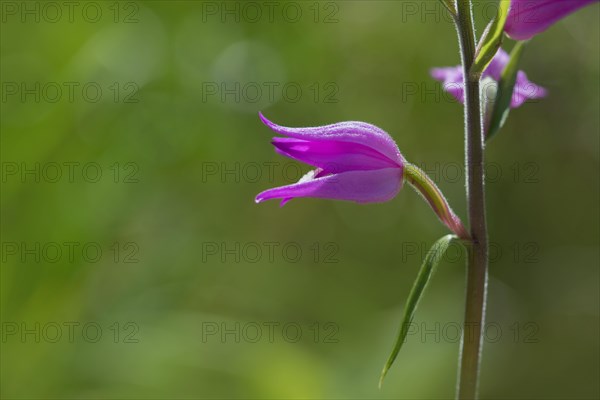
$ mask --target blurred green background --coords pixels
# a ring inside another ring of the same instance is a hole
[[[456,247],[441,265],[418,311],[412,331],[381,391],[377,387],[380,370],[393,344],[404,304],[425,250],[446,231],[421,199],[408,187],[387,204],[366,205],[311,199],[293,201],[281,209],[276,202],[254,205],[254,196],[264,189],[293,182],[309,169],[275,154],[269,142],[273,135],[256,117],[259,109],[276,122],[290,126],[322,125],[348,119],[374,123],[391,134],[408,160],[422,166],[437,181],[458,214],[465,218],[462,111],[428,75],[429,68],[459,63],[455,32],[437,2],[370,1],[265,3],[180,1],[59,3],[2,1],[1,41],[2,266],[1,271],[1,398],[314,398],[415,399],[453,397],[459,346],[456,327],[462,318],[464,298],[464,258]],[[599,350],[599,6],[593,5],[557,24],[528,45],[521,64],[531,80],[549,89],[549,98],[514,110],[504,130],[489,144],[487,197],[492,256],[489,285],[488,336],[483,355],[481,394],[482,398],[599,398]],[[488,2],[478,2],[475,9],[480,31],[493,11]]]

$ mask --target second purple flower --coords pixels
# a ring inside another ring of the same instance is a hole
[[[464,76],[461,65],[453,67],[433,68],[431,71],[431,77],[443,83],[443,90],[449,93],[460,102],[464,104]],[[523,71],[518,71],[517,77],[512,97],[511,108],[518,108],[528,100],[543,98],[547,95],[546,89],[531,82]],[[491,97],[490,92],[490,84],[495,85],[500,79],[502,72],[509,61],[509,55],[500,48],[482,75],[482,97]],[[495,100],[493,98],[485,100]]]

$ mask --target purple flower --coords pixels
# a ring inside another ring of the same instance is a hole
[[[402,186],[405,161],[393,139],[384,131],[372,125],[362,122],[343,122],[320,127],[292,128],[280,126],[270,121],[260,113],[261,121],[275,132],[286,137],[275,137],[272,142],[277,152],[283,155],[311,165],[316,168],[307,174],[297,183],[264,191],[256,196],[256,203],[272,199],[282,199],[281,205],[294,198],[307,197],[353,201],[360,203],[385,202],[393,198],[399,191]]]
[[[557,21],[567,16],[581,8],[591,3],[598,2],[598,0],[512,0],[504,30],[512,38],[516,40],[527,40],[539,33],[544,31]]]
[[[456,67],[434,68],[430,71],[432,77],[443,83],[443,89],[449,93],[460,102],[464,104],[464,92],[463,71],[461,65]],[[523,103],[529,99],[536,99],[545,97],[547,92],[544,88],[529,81],[524,71],[518,71],[511,102],[511,108],[515,108],[520,107]],[[488,89],[491,87],[494,88],[500,79],[502,72],[509,60],[509,55],[500,48],[482,75],[482,87],[483,97],[490,96]],[[495,100],[492,98],[487,100]]]

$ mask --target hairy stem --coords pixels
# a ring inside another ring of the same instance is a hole
[[[465,133],[466,179],[468,214],[472,240],[469,249],[467,263],[467,277],[466,300],[464,326],[459,363],[460,364],[457,389],[457,399],[476,399],[477,395],[482,344],[482,336],[485,314],[488,260],[488,249],[485,210],[484,175],[484,157],[480,95],[480,77],[471,75],[470,70],[475,58],[476,47],[475,32],[472,16],[471,0],[457,0],[457,26],[464,74],[465,96]]]

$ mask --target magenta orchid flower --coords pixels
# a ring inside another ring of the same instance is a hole
[[[511,0],[511,3],[506,23],[504,29],[508,36],[516,40],[525,40],[529,39],[535,35],[544,31],[557,21],[567,16],[585,6],[592,3],[598,2],[600,0]]]
[[[461,66],[452,67],[434,68],[430,71],[432,77],[438,81],[442,82],[444,91],[449,93],[460,102],[464,104],[464,92],[463,71]],[[528,100],[533,99],[537,99],[545,97],[547,93],[546,89],[529,81],[524,71],[518,71],[511,102],[511,108],[515,108],[519,107]],[[483,82],[482,87],[485,96],[487,93],[487,84],[485,77],[494,84],[499,81],[502,73],[509,60],[509,55],[500,48],[482,75]]]
[[[270,121],[259,112],[262,122],[275,132],[285,137],[274,137],[272,143],[278,153],[287,157],[310,164],[315,168],[294,184],[267,190],[257,195],[255,201],[259,203],[270,199],[281,199],[281,207],[291,199],[306,197],[352,201],[359,203],[373,203],[389,201],[399,192],[405,179],[420,193],[442,222],[453,232],[463,239],[469,236],[460,219],[455,215],[441,192],[433,182],[419,169],[405,160],[394,141],[386,132],[375,126],[364,122],[344,122],[318,127],[294,128],[280,126]]]
[[[393,198],[402,187],[405,161],[393,139],[385,132],[377,127],[363,122],[344,122],[320,127],[294,128],[280,126],[268,120],[264,115],[260,114],[261,121],[275,132],[286,137],[274,137],[272,143],[279,154],[310,164],[316,168],[295,184],[267,190],[256,196],[256,203],[272,199],[282,199],[281,205],[294,198],[307,197],[352,201],[362,203],[384,202]]]

